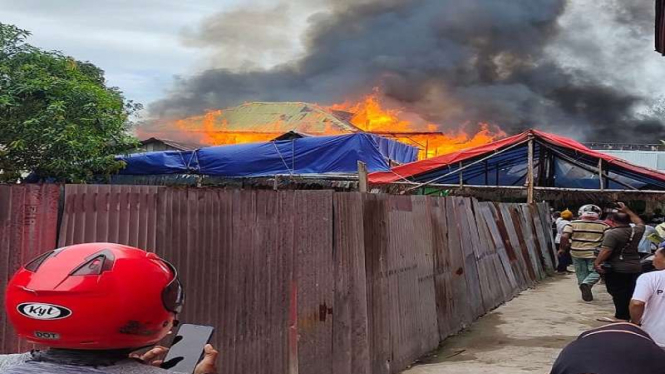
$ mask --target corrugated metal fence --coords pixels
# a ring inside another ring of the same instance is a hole
[[[165,187],[65,185],[64,208],[59,233],[59,246],[90,241],[109,241],[137,246],[156,252],[173,262],[182,274],[188,298],[182,321],[216,326],[215,344],[221,352],[220,362],[223,373],[346,373],[385,374],[398,372],[420,356],[436,348],[439,342],[545,276],[552,269],[553,253],[548,207],[543,205],[496,204],[458,197],[440,198],[312,191],[235,191],[216,189],[180,189]],[[6,335],[1,335],[0,347],[6,352],[17,348]],[[57,222],[51,209],[42,222]],[[56,238],[51,234],[50,241],[39,250],[52,248]],[[3,257],[15,250],[1,247]],[[0,190],[0,203],[5,199],[6,190]],[[4,244],[7,231],[1,232],[0,238]]]
[[[22,265],[39,254],[55,248],[58,217],[59,187],[54,185],[26,185],[6,186],[0,185],[0,292],[2,296],[0,300],[0,352],[14,352],[24,350],[30,347],[24,342],[18,342],[6,318],[4,300],[4,291],[8,281],[15,271]]]

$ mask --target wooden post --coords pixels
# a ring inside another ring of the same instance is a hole
[[[605,185],[603,169],[603,160],[601,159],[599,159],[598,165],[598,169],[599,181],[600,189],[602,192],[605,188]]]
[[[425,157],[422,159],[428,159],[429,157],[429,139],[426,140],[425,151]]]
[[[487,159],[484,163],[484,172],[485,176],[484,177],[485,185],[487,185],[489,184],[488,180],[489,176],[488,177],[489,170],[488,166],[488,162]]]
[[[460,173],[459,171],[459,183],[461,189],[463,186],[463,172],[462,167],[463,169],[463,164],[461,161],[459,164]]]
[[[533,136],[530,134],[528,144],[528,159],[527,182],[527,203],[530,204],[534,203],[534,169],[533,171],[534,165],[534,145]]]
[[[358,166],[359,191],[364,193],[368,192],[368,172],[367,167],[365,163],[359,160],[357,164]]]

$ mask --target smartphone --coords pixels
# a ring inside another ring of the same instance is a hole
[[[174,372],[185,373],[193,373],[198,363],[202,360],[204,352],[204,348],[206,344],[210,343],[214,331],[214,327],[189,324],[182,324],[179,329],[167,354],[161,367]]]

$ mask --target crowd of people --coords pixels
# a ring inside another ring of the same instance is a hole
[[[558,264],[557,273],[567,274],[569,265],[573,265],[582,300],[589,303],[594,300],[593,289],[599,282],[603,282],[614,303],[614,317],[603,317],[598,320],[611,324],[584,333],[562,351],[552,370],[551,374],[612,373],[665,373],[665,271],[665,223],[660,210],[656,210],[649,224],[623,203],[618,203],[605,211],[595,204],[583,205],[575,218],[570,210],[553,213]],[[626,354],[634,359],[625,360]]]

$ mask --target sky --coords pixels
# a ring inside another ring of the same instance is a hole
[[[188,34],[196,33],[201,24],[218,13],[236,11],[247,5],[247,0],[93,0],[0,0],[0,22],[12,24],[32,32],[29,42],[38,47],[50,50],[59,50],[80,60],[89,61],[104,69],[110,85],[120,87],[127,97],[145,105],[165,95],[176,77],[186,77],[212,65],[237,67],[245,62],[236,58],[233,62],[221,61],[217,50],[208,46],[188,42]],[[300,51],[298,36],[305,25],[307,16],[294,12],[286,23],[283,32],[296,36],[281,46],[280,53],[253,59],[254,63],[265,67],[293,57]],[[252,1],[252,7],[267,8],[275,5],[269,0]],[[300,7],[299,11],[310,12],[312,7]],[[283,13],[275,16],[285,17]]]
[[[121,88],[126,97],[146,106],[176,97],[186,99],[190,92],[182,89],[198,77],[215,76],[248,77],[257,76],[273,67],[298,61],[313,51],[323,56],[334,44],[319,46],[306,45],[313,40],[335,43],[338,31],[343,45],[356,46],[354,39],[342,39],[363,29],[345,9],[362,12],[363,4],[369,9],[376,4],[400,4],[400,0],[58,0],[0,0],[0,22],[14,24],[33,33],[28,42],[41,48],[59,50],[80,60],[92,62],[104,70],[109,84]],[[565,12],[556,19],[561,31],[547,41],[545,57],[555,63],[562,72],[575,72],[572,85],[593,84],[596,88],[609,87],[626,95],[640,98],[641,108],[632,108],[653,116],[653,108],[659,108],[656,118],[665,113],[665,59],[653,51],[653,8],[651,0],[538,0],[542,4],[566,2]],[[335,29],[331,38],[325,39],[318,31],[343,17],[349,17],[350,30]],[[517,10],[531,8],[535,15],[540,8],[525,0],[513,0]],[[628,130],[641,129],[663,133],[665,126],[662,121],[650,127],[633,126]],[[215,97],[204,92],[194,100],[217,102]],[[551,116],[550,129],[563,122],[576,122]],[[572,110],[584,111],[584,105],[594,104],[592,96]],[[342,78],[336,74],[332,80],[314,83],[332,86]],[[489,0],[463,0],[471,4],[495,4]],[[503,107],[514,105],[523,112],[509,94]],[[496,91],[484,89],[481,93],[496,99]],[[215,86],[213,91],[225,91],[235,97],[237,92]],[[443,11],[462,6],[451,0]],[[561,131],[568,135],[575,135],[575,125]],[[415,4],[438,4],[429,0],[413,0]],[[256,83],[270,87],[270,80]],[[369,39],[365,44],[364,48],[373,48]],[[354,63],[341,68],[356,69]],[[239,96],[243,93],[243,87],[236,87]],[[314,82],[309,78],[303,78],[304,84]],[[474,9],[470,17],[483,12]],[[220,74],[204,74],[220,70]],[[544,102],[539,110],[550,105]]]

